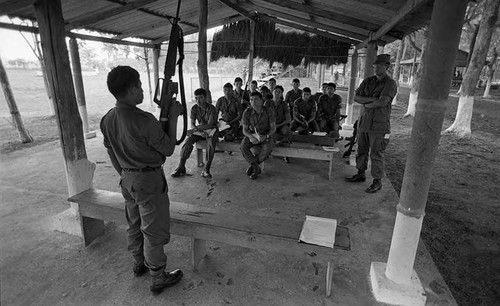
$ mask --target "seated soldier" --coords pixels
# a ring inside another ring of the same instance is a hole
[[[249,106],[249,94],[247,90],[243,89],[242,90],[243,81],[240,77],[236,77],[234,81],[234,87],[235,85],[234,93],[235,97],[237,100],[242,106],[242,110],[246,109],[246,106]]]
[[[340,138],[339,131],[340,112],[342,99],[339,95],[335,94],[336,88],[336,83],[328,83],[327,88],[327,94],[323,94],[320,98],[318,104],[317,120],[318,120],[320,131],[327,132],[329,136],[338,139]]]
[[[218,140],[217,119],[217,114],[216,109],[213,105],[206,102],[206,89],[200,88],[194,91],[197,104],[192,106],[190,116],[192,129],[188,130],[188,136],[182,147],[179,165],[171,175],[173,177],[179,177],[186,174],[185,164],[193,149],[193,145],[200,140],[207,140],[208,147],[206,151],[207,152],[205,168],[201,175],[203,178],[212,178],[210,171],[211,164],[213,159],[216,145]],[[198,125],[195,124],[197,120]]]
[[[293,79],[292,84],[292,90],[288,91],[285,96],[285,101],[289,106],[291,112],[293,112],[294,102],[298,99],[302,97],[302,90],[298,87],[300,87],[300,80],[298,79]]]
[[[273,146],[273,135],[276,130],[276,121],[274,117],[274,112],[264,105],[261,93],[256,92],[251,94],[250,99],[251,107],[246,109],[243,115],[242,121],[244,138],[241,143],[241,151],[245,159],[250,165],[246,172],[247,175],[252,179],[256,179],[261,171],[260,166],[259,165],[268,158],[271,153]],[[255,155],[251,150],[252,147],[257,147],[258,150]]]
[[[264,85],[264,86],[261,87],[260,92],[261,92],[265,105],[266,103],[272,108],[270,109],[274,109],[274,105],[273,96],[271,92],[268,87]]]
[[[230,128],[220,132],[220,135],[223,136],[225,141],[233,141],[240,136],[240,121],[242,113],[242,108],[240,102],[236,100],[236,99],[233,93],[233,87],[230,83],[226,83],[223,87],[224,96],[218,99],[216,105],[216,109],[217,117],[220,111],[222,120],[226,122],[230,127]]]
[[[274,93],[274,89],[276,86],[276,80],[274,78],[270,78],[272,79],[269,79],[268,84],[270,86],[268,86],[271,93],[271,94]]]
[[[276,121],[276,134],[275,139],[280,143],[291,143],[291,131],[290,127],[291,117],[289,108],[283,98],[283,86],[277,85],[274,89],[273,104],[269,103],[264,105],[274,107],[274,113]]]
[[[319,101],[319,97],[320,99],[321,95],[326,94],[326,91],[328,83],[323,83],[322,85],[321,92],[318,92],[313,95],[313,99],[318,103]]]
[[[258,84],[256,80],[252,80],[250,84],[250,91],[249,95],[251,95],[251,93],[258,92]]]
[[[311,132],[315,132],[319,131],[319,127],[316,121],[316,117],[317,107],[316,103],[311,97],[311,91],[309,87],[304,87],[302,94],[302,98],[295,99],[293,110],[293,121],[291,127],[292,131],[297,131],[301,134],[308,134]]]
[[[276,133],[275,140],[278,141],[278,145],[281,146],[291,143],[291,132],[290,125],[291,119],[290,110],[288,104],[284,101],[283,96],[283,87],[279,85],[274,87],[273,103],[274,111],[276,122]],[[289,158],[285,156],[283,159],[286,163],[290,162]],[[272,104],[270,102],[268,106]]]

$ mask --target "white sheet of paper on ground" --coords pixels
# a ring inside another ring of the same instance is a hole
[[[334,246],[337,221],[336,219],[331,219],[313,216],[306,215],[306,219],[304,222],[300,236],[299,241],[306,243],[318,245],[333,248]]]
[[[322,147],[324,151],[333,152],[339,152],[340,150],[340,149],[336,147],[322,146]]]
[[[313,132],[312,135],[315,136],[326,136],[327,134],[327,132]]]
[[[219,131],[223,131],[229,128],[230,128],[230,124],[229,126],[225,121],[221,120],[219,120],[218,123],[218,127]]]

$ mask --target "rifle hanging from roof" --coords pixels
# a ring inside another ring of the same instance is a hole
[[[153,100],[161,108],[160,117],[162,128],[167,133],[168,126],[168,122],[163,119],[170,109],[171,103],[175,102],[179,93],[178,85],[180,85],[181,103],[184,109],[182,114],[183,118],[183,131],[181,137],[175,142],[178,145],[183,142],[187,133],[187,109],[183,77],[183,70],[182,66],[184,58],[184,49],[183,32],[178,24],[181,0],[178,0],[176,15],[172,23],[167,54],[165,63],[164,78],[158,79]],[[176,65],[178,65],[179,77],[179,84],[172,81],[172,78],[175,74]],[[177,50],[179,53],[179,58],[177,62]]]

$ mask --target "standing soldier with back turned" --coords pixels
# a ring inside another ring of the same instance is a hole
[[[143,102],[143,93],[139,73],[134,69],[128,66],[117,66],[110,71],[107,78],[107,85],[109,90],[115,97],[117,101],[115,107],[108,112],[102,119],[100,125],[103,136],[103,141],[113,166],[120,176],[120,184],[121,192],[125,200],[125,214],[128,225],[127,233],[128,249],[132,254],[135,261],[133,271],[136,276],[141,276],[149,270],[152,277],[150,290],[156,293],[179,282],[183,275],[182,271],[176,270],[169,272],[165,271],[167,257],[164,252],[164,247],[170,240],[170,220],[168,188],[162,166],[167,157],[173,154],[176,141],[177,119],[182,110],[182,105],[178,102],[172,103],[168,113],[168,132],[164,132],[158,120],[150,113],[145,112],[135,106]]]

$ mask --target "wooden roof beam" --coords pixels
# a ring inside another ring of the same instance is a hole
[[[380,39],[387,33],[395,26],[405,18],[409,15],[414,12],[430,0],[408,0],[398,11],[394,16],[374,33],[370,35],[370,37],[366,39],[355,47],[358,49],[365,47],[371,41]]]
[[[289,27],[295,28],[300,30],[318,35],[329,38],[345,42],[351,44],[356,44],[360,42],[347,37],[333,34],[326,31],[321,30],[314,28],[291,22],[262,14],[258,14],[258,18],[261,19],[279,24],[285,25]]]
[[[255,19],[254,15],[240,6],[231,2],[230,0],[220,0],[218,1],[229,7],[237,12],[241,15],[251,20],[253,20]]]
[[[68,21],[68,23],[65,28],[69,31],[70,30],[83,27],[85,26],[110,17],[114,17],[117,15],[130,11],[135,10],[158,0],[136,0],[120,7],[113,8],[105,10],[100,11],[95,14],[84,15],[74,19]]]
[[[340,36],[347,36],[347,37],[359,40],[363,40],[368,36],[344,30],[333,26],[327,25],[291,15],[283,13],[279,11],[274,10],[267,7],[262,7],[255,5],[257,12],[265,13],[269,15],[272,15],[279,18],[290,21],[300,24],[321,29],[327,31],[331,32],[335,34],[340,34]]]
[[[25,8],[28,6],[33,5],[33,0],[18,0],[16,1],[4,1],[6,2],[0,4],[0,9],[1,15],[5,14],[9,15],[11,13]]]
[[[153,48],[154,44],[143,43],[120,40],[111,38],[101,37],[89,35],[70,32],[66,30],[66,36],[73,37],[84,40],[95,41],[114,44],[122,45],[126,45],[140,47]],[[0,28],[21,31],[33,33],[39,33],[39,28],[35,27],[0,22]]]
[[[219,26],[243,20],[248,18],[244,16],[238,14],[227,18],[225,18],[219,21],[212,22],[207,25],[207,29],[213,28]],[[184,31],[184,35],[190,35],[196,33],[198,33],[198,29],[191,29],[193,30]]]
[[[325,18],[335,22],[335,26],[341,27],[341,23],[344,25],[346,30],[350,30],[362,34],[367,34],[370,29],[375,29],[379,27],[379,25],[371,23],[331,11],[329,11],[324,8],[320,8],[310,5],[308,0],[303,0],[304,4],[292,1],[284,0],[266,0],[266,2],[290,9],[298,12],[307,13],[312,16]],[[359,26],[352,26],[357,25]]]
[[[214,21],[209,23],[207,26],[208,29],[223,25],[230,23],[236,22],[245,19],[247,19],[247,17],[237,14],[239,15],[230,16],[230,17],[219,20]],[[159,37],[152,41],[152,44],[157,44],[165,42],[169,40],[170,36],[171,35],[167,35]],[[184,36],[189,35],[196,33],[198,33],[198,29],[191,29],[183,32]]]

